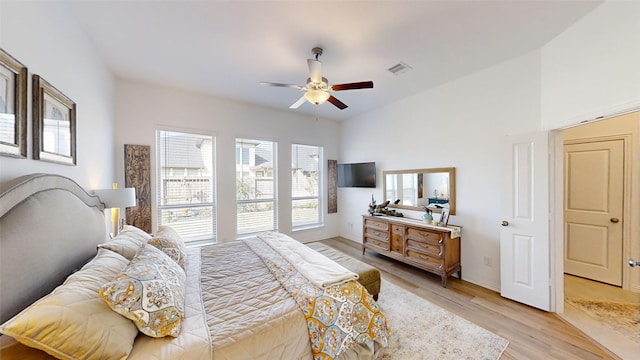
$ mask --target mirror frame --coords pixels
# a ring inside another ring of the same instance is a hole
[[[387,201],[386,196],[386,176],[389,174],[398,174],[421,173],[448,173],[449,177],[449,200],[450,214],[455,216],[456,210],[456,188],[455,167],[448,167],[446,168],[427,168],[419,169],[397,170],[387,170],[383,171],[383,202]],[[392,204],[393,199],[390,202],[389,207],[418,211],[425,211],[422,207],[415,206],[399,205],[401,204],[396,205]]]

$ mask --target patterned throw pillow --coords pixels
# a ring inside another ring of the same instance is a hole
[[[182,267],[182,269],[186,269],[186,248],[183,241],[177,232],[172,228],[168,226],[160,226],[157,233],[155,234],[153,238],[148,241],[148,244],[152,245],[161,250]]]
[[[127,266],[113,281],[106,284],[100,289],[99,294],[114,311],[132,320],[141,332],[151,337],[178,336],[184,316],[185,284],[186,277],[184,271],[177,264],[161,251],[152,246],[144,245],[136,254]]]
[[[138,250],[151,239],[151,235],[138,228],[132,226],[126,225],[122,231],[114,238],[110,241],[98,245],[98,247],[113,251],[123,256],[129,260],[131,260]]]

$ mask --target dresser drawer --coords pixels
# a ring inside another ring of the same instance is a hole
[[[370,237],[372,237],[382,241],[387,241],[389,240],[389,236],[388,229],[378,230],[380,229],[367,227],[364,229],[365,235],[365,236]]]
[[[404,235],[405,228],[403,225],[399,225],[393,224],[391,225],[392,229],[392,234]]]
[[[432,243],[422,241],[418,241],[409,239],[407,241],[407,249],[411,249],[426,253],[433,257],[438,259],[442,259],[443,251],[443,247],[440,245]]]
[[[372,219],[365,219],[364,227],[365,226],[366,227],[375,229],[383,231],[388,231],[389,226],[387,222],[374,220]]]
[[[417,228],[408,227],[407,232],[407,237],[419,241],[424,241],[428,242],[435,243],[441,242],[442,238],[442,233],[432,232],[428,231]]]
[[[422,252],[411,249],[407,249],[406,254],[406,258],[415,261],[432,267],[441,268],[443,267],[443,261],[438,258]]]
[[[389,242],[385,241],[381,241],[374,238],[368,237],[364,237],[364,242],[366,246],[371,246],[372,244],[375,249],[375,247],[388,251],[389,249]]]

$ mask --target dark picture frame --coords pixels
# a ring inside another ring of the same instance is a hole
[[[33,155],[34,159],[69,165],[76,165],[76,104],[69,98],[38,75],[33,75],[32,86],[33,97],[32,101],[33,123]]]
[[[19,158],[27,158],[27,82],[28,72],[27,67],[10,55],[4,49],[0,48],[0,155]]]

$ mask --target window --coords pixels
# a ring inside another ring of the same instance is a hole
[[[292,225],[293,229],[305,227],[321,225],[323,221],[322,212],[321,190],[322,168],[322,147],[293,144],[292,149]]]
[[[159,225],[168,225],[175,229],[185,241],[207,240],[216,239],[216,219],[215,170],[215,138],[211,136],[170,131],[158,130],[156,134],[156,141],[157,155],[156,159],[157,217]]]
[[[275,168],[276,160],[275,156],[276,144],[272,142],[256,140],[236,139],[236,188],[237,210],[237,234],[242,235],[271,230],[277,230],[276,181],[275,174],[277,173]]]

